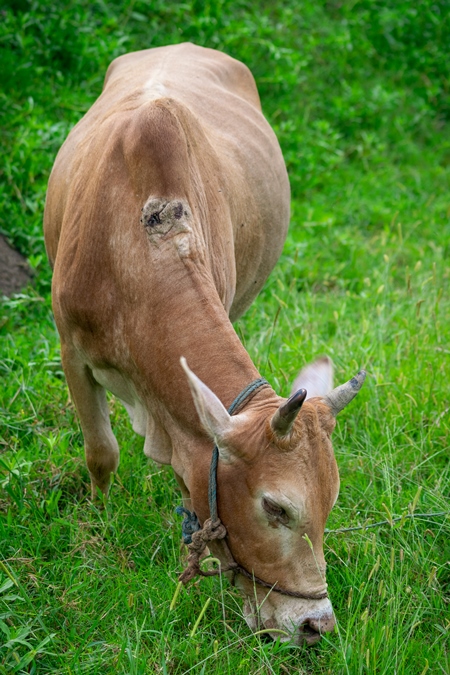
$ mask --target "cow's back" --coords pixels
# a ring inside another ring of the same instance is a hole
[[[147,273],[147,285],[159,284],[158,273],[152,281],[146,254],[145,232],[139,225],[140,211],[149,197],[182,198],[190,204],[200,239],[199,243],[222,303],[233,319],[239,316],[253,300],[280,254],[289,219],[289,187],[285,168],[277,140],[261,112],[257,90],[250,72],[244,65],[221,53],[187,43],[129,54],[116,59],[108,70],[102,95],[72,131],[57,157],[50,181],[45,214],[45,236],[50,259],[59,268],[60,285],[65,287],[65,298],[73,297],[72,286],[79,287],[76,295],[80,302],[80,280],[102,298],[107,287],[112,306],[117,306],[118,297],[111,289],[118,284],[132,295],[133,279]],[[121,259],[124,255],[133,274],[124,280]],[[81,307],[77,315],[89,315],[88,308]]]

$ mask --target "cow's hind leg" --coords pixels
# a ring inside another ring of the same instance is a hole
[[[95,380],[89,367],[80,357],[76,350],[70,346],[62,345],[61,350],[62,361],[72,398],[78,413],[83,433],[86,459],[91,479],[92,496],[94,500],[98,487],[103,494],[107,495],[109,487],[111,473],[116,472],[119,462],[119,449],[117,441],[112,431],[105,389]]]

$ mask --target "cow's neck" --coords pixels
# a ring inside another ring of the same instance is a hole
[[[152,325],[152,353],[146,358],[145,368],[139,367],[140,372],[148,371],[145,378],[150,385],[151,396],[156,395],[154,402],[161,413],[160,421],[168,438],[170,461],[176,472],[184,481],[190,492],[193,483],[192,472],[196,474],[195,481],[199,494],[207,496],[207,480],[213,443],[202,426],[193,401],[187,378],[180,364],[180,357],[184,355],[190,368],[216,395],[227,409],[245,387],[260,376],[250,357],[237,336],[216,290],[210,275],[196,272],[198,268],[190,269],[188,274],[182,274],[178,266],[170,275],[170,287],[166,285],[165,302],[170,311],[165,312],[155,307],[159,320]],[[267,395],[276,396],[270,389],[266,388]],[[265,395],[259,392],[258,399]]]
[[[170,287],[166,292],[165,302],[168,309],[154,308],[158,313],[158,320],[152,328],[153,335],[152,344],[157,353],[147,360],[152,373],[152,388],[164,406],[179,423],[194,432],[199,423],[186,377],[180,365],[180,357],[185,357],[191,370],[213,391],[227,408],[243,388],[260,375],[236,334],[209,274],[193,269],[187,274],[173,273],[179,275],[179,279],[171,277]]]

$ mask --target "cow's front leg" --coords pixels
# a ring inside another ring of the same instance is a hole
[[[98,487],[104,495],[108,495],[111,473],[115,472],[119,464],[119,449],[117,441],[111,429],[110,418],[105,389],[96,382],[89,367],[81,358],[77,351],[70,345],[62,344],[61,349],[62,362],[72,398],[78,413],[84,438],[86,462],[90,473],[92,498],[95,499]]]

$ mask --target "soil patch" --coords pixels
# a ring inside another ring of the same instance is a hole
[[[18,252],[9,245],[4,237],[0,234],[0,296],[3,295],[9,296],[22,290],[28,283],[32,276],[30,269],[25,258]]]

